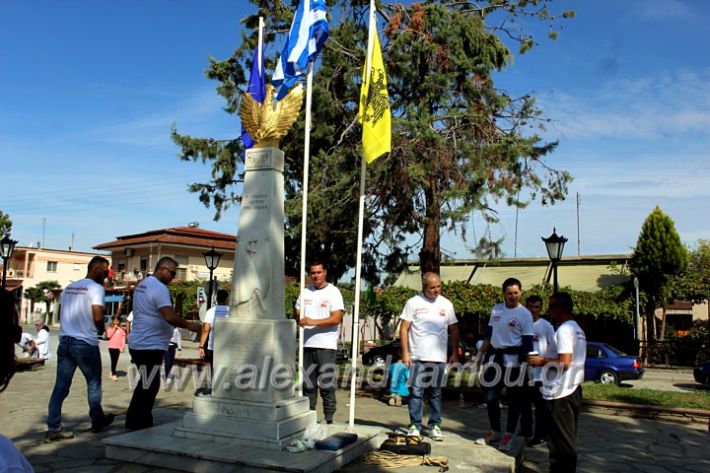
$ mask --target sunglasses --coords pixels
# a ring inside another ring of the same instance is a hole
[[[177,272],[176,270],[171,270],[168,268],[164,266],[162,268],[166,270],[170,273],[173,278],[176,276]]]

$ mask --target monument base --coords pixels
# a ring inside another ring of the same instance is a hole
[[[300,397],[273,403],[265,403],[208,397],[199,397],[194,399],[192,412],[185,413],[181,426],[177,427],[174,433],[176,437],[222,442],[226,441],[243,446],[282,450],[292,440],[301,436],[308,425],[316,423],[316,412],[309,410],[308,398]]]
[[[337,451],[310,450],[296,453],[247,446],[221,438],[217,441],[200,440],[193,438],[181,438],[174,435],[175,431],[181,428],[181,420],[152,428],[105,438],[101,441],[106,445],[106,458],[131,463],[135,463],[188,472],[203,473],[247,472],[251,473],[276,472],[309,473],[330,473],[336,471],[377,447],[386,437],[376,435],[380,429],[357,427],[354,431],[359,437],[355,443]],[[328,425],[329,434],[345,430],[345,426]]]

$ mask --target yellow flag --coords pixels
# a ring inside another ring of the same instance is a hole
[[[370,163],[382,155],[391,151],[391,116],[389,100],[387,89],[387,81],[377,32],[371,25],[370,40],[374,43],[368,49],[371,53],[371,57],[367,58],[365,65],[360,100],[359,118],[362,125],[363,154],[366,161]]]

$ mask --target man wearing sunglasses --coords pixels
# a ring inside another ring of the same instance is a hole
[[[184,328],[194,332],[200,331],[202,326],[198,323],[185,321],[175,313],[167,286],[176,275],[178,264],[176,260],[170,257],[163,257],[156,264],[154,273],[137,285],[134,292],[133,307],[134,318],[129,341],[129,350],[132,360],[138,370],[139,379],[134,390],[126,416],[126,428],[133,430],[148,428],[153,426],[152,410],[160,385],[160,369],[162,365],[164,353],[168,348],[175,327]]]

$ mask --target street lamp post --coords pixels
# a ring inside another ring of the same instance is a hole
[[[11,259],[17,241],[9,238],[9,236],[5,236],[0,242],[0,257],[2,258],[3,262],[2,285],[2,289],[5,290],[6,286],[6,278],[8,261]]]
[[[218,266],[220,258],[224,255],[218,253],[212,248],[209,252],[203,253],[205,260],[206,265],[209,270],[209,283],[208,290],[207,307],[208,311],[211,307],[213,290],[213,273],[214,269]]]
[[[563,236],[558,236],[554,227],[553,232],[548,238],[542,237],[543,242],[545,243],[549,259],[550,259],[553,265],[553,293],[557,293],[558,289],[558,280],[557,269],[558,263],[561,259],[565,244],[569,240]]]
[[[639,285],[639,281],[638,277],[634,277],[633,283],[635,290],[635,305],[634,324],[633,322],[634,330],[634,340],[638,339],[638,328],[640,321],[640,308]]]

